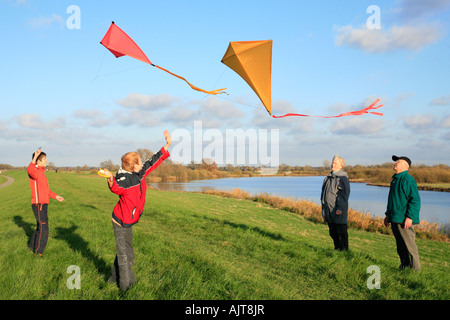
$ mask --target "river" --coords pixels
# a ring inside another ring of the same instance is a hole
[[[324,176],[307,176],[305,177],[259,177],[237,178],[228,178],[208,180],[199,180],[182,183],[158,183],[150,184],[152,187],[163,190],[184,191],[191,192],[195,191],[216,190],[230,191],[236,188],[246,191],[253,195],[261,193],[266,193],[278,196],[299,198],[320,204],[320,198],[321,188]],[[349,206],[354,209],[361,212],[369,213],[373,216],[379,216],[384,217],[389,188],[385,187],[373,186],[362,183],[351,183],[351,192],[349,200]],[[419,191],[421,199],[421,204],[420,219],[433,223],[438,223],[442,225],[450,225],[450,193],[446,192],[428,191]]]

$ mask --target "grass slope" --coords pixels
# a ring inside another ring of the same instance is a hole
[[[449,299],[449,280],[450,244],[423,239],[417,239],[423,271],[398,270],[399,262],[393,237],[359,230],[349,230],[350,252],[337,252],[332,249],[332,242],[326,225],[309,221],[295,214],[252,201],[232,199],[206,194],[148,191],[145,212],[139,223],[134,226],[135,270],[137,284],[125,293],[121,293],[115,284],[107,283],[115,254],[115,243],[111,223],[111,211],[118,198],[107,189],[105,180],[96,176],[70,173],[47,173],[51,189],[67,199],[63,204],[51,199],[49,210],[50,238],[43,257],[33,255],[26,246],[35,226],[35,220],[31,210],[28,179],[25,171],[11,171],[7,173],[16,180],[13,184],[0,190],[0,212],[2,220],[0,255],[0,299],[157,299],[161,300],[196,299],[288,300],[295,299]],[[371,275],[366,269],[372,265],[379,266],[381,273],[381,289],[369,289],[366,282]],[[79,266],[81,273],[81,289],[68,289],[67,282],[72,274],[66,271],[71,265]]]

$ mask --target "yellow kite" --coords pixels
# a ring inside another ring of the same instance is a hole
[[[250,41],[230,42],[229,46],[221,62],[229,67],[242,77],[255,92],[271,116],[271,82],[272,60],[272,40],[264,40],[262,41]]]

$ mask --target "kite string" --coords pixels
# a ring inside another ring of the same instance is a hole
[[[106,53],[107,53],[105,50],[105,52],[102,59],[99,67],[97,73],[91,82],[91,85],[99,76],[99,74],[103,65],[104,59],[105,61]]]
[[[239,101],[229,96],[231,95],[227,94],[229,93],[223,92],[224,93],[229,97],[226,97],[222,95],[219,98],[235,103],[249,107],[258,110],[260,109],[260,106],[252,105]],[[224,69],[220,75],[219,76],[213,87],[216,87],[228,69],[226,68],[224,68]],[[205,95],[205,97],[201,100],[203,100],[210,96],[209,95]]]
[[[260,106],[257,106],[244,103],[232,98],[228,98],[224,96],[221,96],[222,99],[226,100],[239,104],[249,107],[254,108],[252,109],[260,110]]]
[[[225,67],[222,72],[213,86],[213,88],[216,87],[223,76],[226,70]],[[208,96],[209,95],[205,95],[205,96],[202,100],[206,99]],[[230,95],[228,93],[224,92],[226,95]]]
[[[107,52],[106,50],[101,61],[97,72],[93,79],[92,78],[91,84],[95,82],[98,78],[115,74],[129,71],[137,69],[142,69],[146,67],[144,66],[139,66],[125,69],[111,72],[100,74],[102,67],[104,63],[105,58],[107,54]]]

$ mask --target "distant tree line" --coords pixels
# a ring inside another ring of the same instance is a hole
[[[211,159],[203,159],[201,163],[192,162],[189,164],[185,165],[174,162],[169,158],[162,163],[159,168],[150,173],[146,180],[149,182],[183,182],[191,180],[211,179],[227,177],[252,177],[261,175],[261,167],[245,165],[239,166],[234,166],[230,164],[223,166],[219,166]],[[394,173],[393,168],[393,162],[367,166],[359,165],[352,166],[348,165],[343,169],[348,173],[350,180],[376,184],[389,184]],[[410,173],[415,179],[417,183],[434,184],[446,184],[450,183],[450,166],[442,164],[430,166],[419,164],[411,166]],[[297,176],[326,175],[330,172],[330,160],[324,160],[321,167],[313,167],[308,165],[302,166],[293,166],[285,164],[279,165],[277,175],[282,176]],[[114,164],[111,159],[100,162],[100,168],[106,168],[112,172],[116,172],[120,169],[120,164]],[[75,167],[60,167],[59,170],[74,171],[90,171],[95,174],[98,168],[93,168],[86,165]],[[143,162],[152,156],[153,152],[148,149],[139,149],[137,150]],[[25,167],[21,168],[14,167],[8,164],[0,164],[0,170],[26,169]],[[57,168],[53,163],[49,163],[48,167],[49,171]]]

